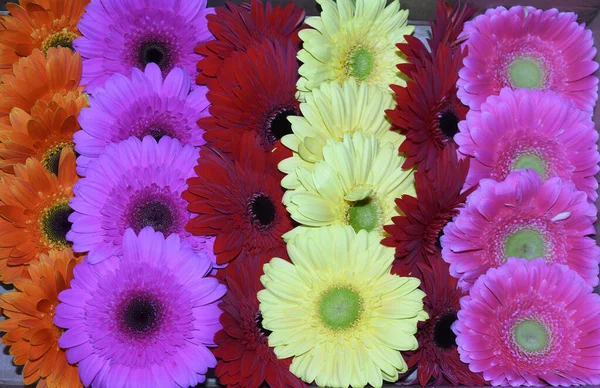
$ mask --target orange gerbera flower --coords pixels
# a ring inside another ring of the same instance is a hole
[[[47,102],[54,98],[55,93],[66,95],[71,92],[81,93],[84,88],[79,86],[82,72],[82,61],[79,53],[74,53],[68,48],[50,48],[45,56],[42,51],[37,49],[28,57],[20,59],[13,67],[14,74],[3,75],[0,79],[0,123],[10,124],[9,115],[13,108],[20,108],[29,114],[39,102]]]
[[[51,172],[56,175],[58,171],[58,163],[62,148],[69,147],[73,148],[73,134],[80,129],[77,118],[81,108],[88,106],[87,100],[83,95],[72,92],[65,96],[57,93],[49,102],[41,101],[32,109],[31,115],[19,108],[13,109],[9,116],[11,125],[0,124],[0,168],[12,174],[14,165],[19,164],[24,164],[29,157],[33,157],[38,160]]]
[[[18,165],[14,167],[15,176],[6,174],[0,177],[0,280],[6,283],[12,283],[17,280],[29,277],[27,266],[41,254],[46,254],[51,250],[70,249],[71,243],[66,240],[66,234],[70,229],[71,223],[67,220],[72,211],[68,204],[73,195],[72,188],[77,179],[75,168],[75,156],[71,149],[65,148],[60,155],[58,176],[53,175],[38,161],[32,158],[28,159],[25,165]]]
[[[39,49],[46,53],[50,47],[61,47],[72,48],[72,41],[81,35],[77,27],[79,21],[89,0],[21,0],[20,5],[10,3],[6,6],[11,16],[0,16],[0,74],[10,73],[13,65],[20,57],[30,56],[34,49]]]
[[[61,251],[50,251],[48,255],[42,255],[28,267],[31,280],[22,280],[14,283],[15,291],[0,295],[0,306],[8,319],[0,322],[0,331],[7,332],[2,338],[2,344],[9,346],[16,365],[24,365],[23,376],[25,385],[33,384],[39,379],[37,387],[64,387],[75,388],[82,387],[77,367],[68,363],[65,352],[58,347],[58,340],[62,332],[53,322],[55,308],[59,302],[58,294],[69,287],[70,282],[73,278],[73,268],[78,262],[70,249]]]

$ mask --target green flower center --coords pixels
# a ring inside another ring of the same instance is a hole
[[[378,208],[377,207],[374,200],[367,198],[363,200],[355,202],[348,210],[348,222],[353,228],[357,232],[363,229],[367,231],[371,231],[377,228],[379,224]]]
[[[66,238],[66,234],[70,231],[72,224],[68,219],[73,212],[73,211],[68,205],[68,199],[54,204],[44,210],[40,219],[40,229],[46,241],[47,245],[54,249],[63,249],[71,246],[71,244]]]
[[[513,332],[514,341],[524,352],[534,353],[544,349],[548,343],[548,335],[546,330],[542,324],[534,320],[524,320],[516,325]]]
[[[53,47],[61,47],[68,48],[73,50],[72,42],[79,36],[74,33],[69,31],[66,28],[49,36],[42,42],[42,49],[45,55],[49,49]]]
[[[509,71],[512,84],[517,88],[538,89],[542,87],[544,73],[541,64],[536,60],[525,58],[521,58],[514,61],[510,66]]]
[[[72,147],[72,144],[66,142],[62,142],[48,149],[42,158],[41,163],[48,171],[57,176],[58,175],[59,167],[60,156],[63,149],[67,147]]]
[[[350,54],[349,61],[349,74],[354,77],[360,80],[366,79],[371,73],[373,69],[374,65],[374,59],[372,54],[366,49],[362,47],[358,47]]]
[[[513,162],[513,170],[520,169],[531,169],[537,172],[542,179],[546,179],[546,167],[543,159],[537,155],[533,154],[527,154],[521,156]]]
[[[545,242],[543,238],[537,230],[529,229],[524,229],[513,233],[507,237],[505,244],[505,258],[514,257],[530,260],[537,258],[543,257],[545,253]]]
[[[349,287],[335,287],[324,293],[318,303],[319,307],[319,315],[323,323],[329,328],[334,330],[351,328],[358,320],[362,309],[362,303],[360,295]]]

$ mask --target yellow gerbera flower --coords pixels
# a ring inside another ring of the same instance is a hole
[[[357,233],[349,226],[332,226],[308,231],[290,241],[287,247],[291,263],[279,258],[274,258],[264,266],[264,274],[260,279],[265,288],[257,293],[263,319],[262,324],[265,329],[272,331],[268,340],[278,358],[294,357],[289,371],[309,383],[315,381],[318,386],[345,387],[382,386],[382,380],[393,382],[408,368],[400,352],[414,350],[419,346],[415,337],[418,322],[429,318],[423,310],[423,292],[418,289],[420,282],[417,278],[393,276],[390,272],[395,250],[381,245],[379,233],[362,231]]]
[[[303,63],[299,70],[301,77],[296,85],[300,92],[309,92],[327,81],[342,81],[352,78],[369,83],[391,93],[390,84],[405,86],[406,84],[396,66],[402,59],[395,44],[405,42],[404,35],[410,35],[415,27],[407,26],[408,10],[400,10],[399,0],[395,0],[386,7],[386,0],[317,0],[323,9],[320,16],[306,18],[306,24],[314,28],[300,31],[299,35],[303,42],[303,49],[298,53],[298,57]]]
[[[292,157],[286,159],[279,164],[280,170],[288,175],[282,180],[282,185],[288,189],[296,188],[299,184],[294,173],[297,166],[302,166],[308,169],[312,169],[314,163],[323,159],[322,149],[330,138],[338,141],[342,141],[344,134],[352,134],[356,132],[363,132],[367,134],[374,134],[379,141],[393,143],[397,149],[404,138],[396,131],[390,131],[391,124],[385,113],[387,109],[391,109],[396,105],[393,97],[388,93],[375,86],[364,83],[359,83],[354,79],[349,79],[340,85],[336,82],[326,83],[319,88],[306,95],[306,102],[299,104],[303,117],[295,116],[287,116],[292,126],[293,133],[282,138],[282,143],[294,152]]]
[[[319,227],[336,224],[350,225],[357,231],[362,229],[383,233],[383,225],[391,223],[391,218],[396,215],[400,215],[400,211],[395,205],[395,199],[405,194],[415,196],[414,171],[401,169],[405,159],[398,154],[397,147],[391,143],[379,143],[374,135],[368,135],[358,132],[353,135],[345,134],[341,143],[330,139],[323,149],[323,161],[317,162],[311,170],[298,166],[294,172],[300,185],[295,190],[289,190],[284,194],[283,202],[292,218],[306,227]],[[283,236],[286,240],[306,228],[298,227]]]

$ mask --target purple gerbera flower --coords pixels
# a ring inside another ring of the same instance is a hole
[[[57,326],[67,329],[59,340],[59,347],[66,348],[67,358],[70,363],[79,363],[79,375],[84,386],[105,387],[188,387],[204,381],[207,368],[216,367],[216,360],[206,346],[216,346],[212,338],[222,327],[219,322],[220,310],[217,305],[227,289],[215,278],[206,276],[211,270],[211,261],[196,254],[186,241],[181,241],[179,236],[173,234],[166,238],[150,228],[144,228],[137,237],[132,229],[127,230],[123,238],[123,256],[92,265],[87,258],[74,268],[74,277],[69,288],[59,294],[60,304],[56,307],[54,321]]]
[[[125,140],[132,136],[142,139],[148,134],[158,140],[164,136],[175,138],[185,145],[200,146],[204,144],[203,135],[204,131],[198,127],[197,121],[201,118],[209,115],[208,110],[209,103],[206,97],[207,87],[199,87],[190,93],[190,79],[188,73],[182,68],[173,68],[164,79],[158,66],[150,62],[143,71],[133,68],[130,78],[120,74],[116,74],[109,78],[103,88],[98,88],[90,99],[90,107],[82,110],[79,119],[82,129],[74,134],[75,149],[80,155],[77,159],[77,172],[83,176],[90,160],[97,158],[108,144]]]
[[[144,69],[148,63],[156,63],[165,76],[175,67],[181,67],[187,70],[190,76],[195,78],[196,64],[202,57],[194,52],[195,45],[214,38],[208,29],[206,15],[214,13],[213,8],[206,8],[206,0],[133,0],[129,1],[115,0],[92,0],[88,6],[78,25],[82,36],[73,42],[73,46],[83,57],[83,67],[82,84],[87,85],[86,91],[91,92],[96,88],[103,85],[107,78],[114,73],[129,75],[132,68]]]
[[[193,170],[199,153],[192,145],[182,146],[178,140],[164,136],[158,143],[150,136],[146,136],[143,140],[133,137],[120,143],[107,146],[104,153],[89,163],[85,178],[79,180],[73,188],[75,196],[69,203],[74,212],[68,219],[72,224],[71,230],[67,233],[67,239],[73,242],[73,251],[78,252],[88,252],[88,260],[92,265],[114,256],[122,255],[123,235],[126,229],[132,228],[137,234],[148,225],[166,236],[176,234],[189,242],[193,249],[208,257],[215,263],[213,251],[213,237],[195,236],[185,230],[185,226],[191,217],[181,193],[187,188],[186,180],[194,175]]]

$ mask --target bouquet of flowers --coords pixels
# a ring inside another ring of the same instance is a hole
[[[22,368],[23,382],[41,387],[194,387],[212,375],[226,387],[380,387],[384,384],[555,386],[600,384],[600,296],[592,292],[599,282],[600,247],[593,240],[600,156],[592,113],[599,95],[592,33],[573,14],[524,6],[483,10],[439,1],[429,40],[418,40],[397,0],[319,0],[321,15],[308,17],[300,7],[265,4],[259,0],[210,9],[204,0],[20,0],[0,20],[0,281],[12,290],[0,296],[2,342]]]

